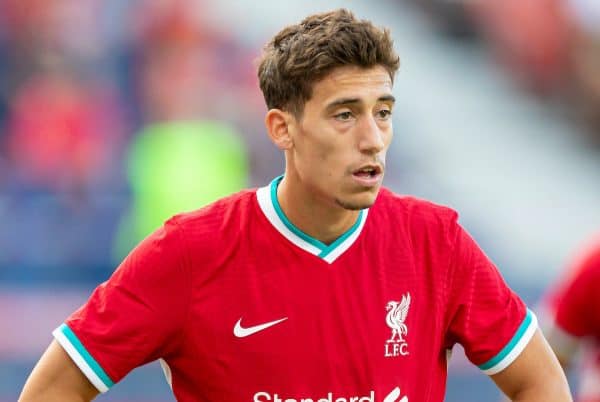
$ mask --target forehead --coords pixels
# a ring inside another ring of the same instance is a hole
[[[381,66],[377,66],[369,68],[363,68],[356,66],[345,66],[334,69],[322,79],[314,84],[313,89],[312,100],[326,102],[341,97],[348,97],[367,98],[371,97],[378,98],[382,95],[392,93],[392,81],[386,69]]]

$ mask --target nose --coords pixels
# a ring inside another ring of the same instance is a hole
[[[359,128],[359,141],[358,145],[361,152],[372,154],[376,154],[384,150],[385,146],[385,142],[384,140],[386,133],[377,123],[375,117],[371,116],[367,116],[363,119],[363,123]]]

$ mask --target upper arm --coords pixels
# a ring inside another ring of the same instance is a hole
[[[469,360],[492,378],[501,389],[515,401],[526,402],[540,401],[551,402],[571,402],[567,383],[559,363],[537,327],[537,321],[534,314],[529,310],[519,296],[508,287],[497,268],[467,233],[459,228],[450,267],[449,294],[449,323],[447,337],[450,345],[454,342],[461,343]]]
[[[160,358],[168,358],[179,353],[185,329],[191,285],[188,267],[182,252],[181,238],[176,224],[169,223],[147,238],[131,252],[109,279],[95,289],[88,301],[53,332],[55,338],[99,392],[106,392],[135,368]]]
[[[42,356],[27,380],[18,402],[33,402],[37,401],[52,402],[68,401],[79,402],[90,401],[98,395],[98,390],[91,384],[87,378],[59,344],[54,339]]]
[[[448,325],[446,335],[446,346],[450,347],[457,342],[462,345],[469,360],[486,374],[493,375],[503,370],[517,357],[530,341],[537,328],[537,319],[520,298],[507,285],[496,267],[464,229],[458,228],[458,234],[454,243],[454,252],[450,267],[449,294],[447,306]]]
[[[500,372],[491,376],[493,380],[502,391],[513,401],[538,401],[542,400],[546,402],[571,402],[572,400],[566,379],[558,361],[543,336],[538,329],[521,353],[509,366]]]

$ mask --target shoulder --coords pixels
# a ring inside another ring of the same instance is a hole
[[[369,212],[375,216],[380,216],[389,221],[408,225],[412,228],[419,227],[426,227],[432,229],[448,229],[452,226],[457,224],[458,218],[458,213],[452,208],[423,199],[416,197],[397,194],[386,188],[382,188],[376,202]]]
[[[165,223],[163,230],[178,233],[172,237],[178,239],[182,251],[192,266],[215,264],[214,260],[219,260],[236,251],[238,244],[250,236],[249,232],[255,228],[258,217],[258,205],[255,189],[247,189],[223,198],[195,211],[175,215]]]
[[[200,233],[205,231],[212,232],[223,229],[232,225],[238,225],[252,213],[256,207],[256,189],[247,189],[227,196],[196,210],[176,215],[172,217],[166,222],[166,226],[177,227],[186,234],[195,233]]]
[[[590,274],[600,281],[600,233],[586,243],[577,253],[573,261],[571,269],[573,271],[580,274]]]
[[[600,315],[593,312],[600,311],[600,300],[597,296],[600,286],[600,244],[597,236],[579,249],[568,268],[559,279],[549,290],[542,300],[541,307],[543,323],[548,327],[548,331],[557,331],[551,335],[563,337],[560,333],[564,332],[568,335],[577,338],[587,335],[597,334],[600,327]],[[565,345],[560,344],[559,348],[564,349]]]
[[[600,287],[600,237],[594,237],[580,248],[572,259],[568,268],[562,279],[558,284],[556,293],[561,297],[578,297],[585,294],[588,298],[595,299],[593,296]]]
[[[429,254],[433,253],[439,257],[445,256],[449,257],[457,242],[462,229],[459,224],[457,212],[451,208],[421,198],[396,194],[383,187],[375,203],[369,210],[368,224],[370,228],[380,234],[385,232],[395,243],[401,241],[408,245],[416,253]]]
[[[556,303],[555,298],[560,297],[566,292],[568,288],[573,286],[582,287],[582,286],[596,288],[600,286],[600,235],[597,235],[576,250],[576,253],[572,256],[566,269],[555,284],[549,291],[549,304]]]

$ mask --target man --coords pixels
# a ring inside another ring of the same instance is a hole
[[[140,365],[159,358],[178,401],[393,402],[443,401],[449,348],[459,341],[469,357],[515,401],[571,402],[564,374],[537,327],[535,317],[504,283],[495,267],[457,222],[457,214],[449,209],[380,189],[385,167],[385,155],[392,138],[393,78],[399,64],[389,33],[355,17],[347,10],[308,16],[300,24],[286,27],[266,46],[259,65],[259,81],[269,109],[264,120],[271,139],[286,154],[285,174],[261,189],[238,193],[193,213],[176,216],[132,251],[109,281],[99,286],[86,304],[54,331],[55,339],[30,376],[20,401],[88,401]]]
[[[580,352],[582,360],[578,371],[579,385],[576,398],[578,402],[600,402],[600,240],[599,236],[580,252],[567,271],[565,277],[550,290],[543,302],[545,331],[548,340],[563,366],[568,369],[573,367],[576,356]]]

